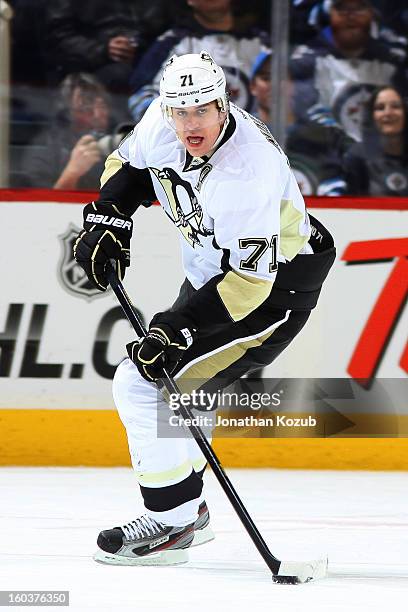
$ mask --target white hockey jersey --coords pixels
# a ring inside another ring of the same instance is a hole
[[[262,287],[263,300],[269,294],[277,271],[278,263],[292,260],[300,252],[309,253],[310,225],[303,198],[284,154],[265,126],[246,112],[231,104],[230,122],[220,145],[209,158],[192,158],[162,116],[159,100],[155,100],[141,121],[113,154],[123,163],[129,162],[134,168],[149,169],[157,197],[165,212],[180,232],[183,263],[186,276],[197,290],[214,277],[224,273],[230,281],[217,289],[228,308],[229,292],[234,290],[234,275],[245,279],[249,294],[258,286]],[[246,315],[241,312],[232,316],[236,320]]]

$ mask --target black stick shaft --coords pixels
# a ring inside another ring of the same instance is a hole
[[[223,468],[216,454],[203,433],[200,427],[193,425],[187,426],[207,461],[210,465],[218,481],[253,542],[269,568],[273,574],[277,574],[281,563],[270,551],[268,547]],[[124,288],[113,267],[109,265],[107,269],[107,278],[122,308],[138,337],[144,337],[147,333]],[[173,378],[165,371],[164,385],[169,392],[180,396],[181,392]],[[182,405],[177,409],[183,418],[192,422],[193,416],[188,407]]]

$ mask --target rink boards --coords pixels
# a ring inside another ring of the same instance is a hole
[[[10,259],[3,268],[0,316],[0,465],[125,465],[129,464],[124,431],[114,409],[110,388],[112,373],[124,355],[124,345],[133,335],[112,295],[92,295],[71,255],[72,240],[82,223],[82,207],[76,203],[89,199],[83,194],[59,194],[60,202],[55,202],[56,192],[23,193],[0,191],[0,220],[3,231],[3,252]],[[276,378],[374,377],[391,379],[405,377],[408,370],[408,351],[406,343],[408,320],[405,304],[407,276],[407,204],[405,200],[331,200],[319,201],[319,208],[311,212],[331,229],[336,239],[339,257],[322,293],[319,305],[305,329],[275,364],[267,369],[266,375]],[[406,469],[408,462],[407,439],[295,439],[290,437],[279,439],[220,439],[215,442],[225,465],[309,468]],[[132,267],[126,278],[126,288],[146,320],[173,302],[183,277],[179,256],[178,235],[157,206],[136,214],[132,247]]]

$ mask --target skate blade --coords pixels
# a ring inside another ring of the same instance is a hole
[[[205,527],[205,528],[195,531],[193,540],[191,544],[191,547],[198,546],[206,543],[215,539],[215,535],[210,526]]]
[[[273,582],[284,584],[302,584],[314,580],[321,579],[327,576],[328,566],[328,558],[307,562],[281,562],[278,574],[274,574],[272,578]]]
[[[185,563],[189,560],[188,552],[184,549],[177,549],[175,550],[171,550],[153,553],[151,553],[143,557],[127,557],[123,555],[118,555],[106,552],[98,549],[92,558],[99,563],[124,566],[166,566],[177,565]]]

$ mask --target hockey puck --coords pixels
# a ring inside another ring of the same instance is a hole
[[[296,576],[288,576],[272,575],[272,580],[274,583],[290,585],[300,584],[303,582]]]

